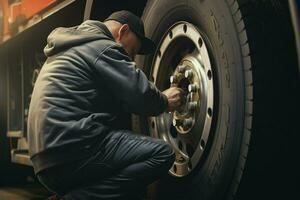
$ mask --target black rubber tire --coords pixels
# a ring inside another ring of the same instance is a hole
[[[289,122],[283,116],[293,116],[293,111],[276,107],[280,104],[289,102],[277,90],[281,90],[286,97],[292,97],[291,93],[286,93],[286,87],[292,87],[296,90],[297,73],[296,58],[290,22],[289,22],[287,5],[285,1],[219,0],[149,0],[144,11],[143,18],[146,25],[146,33],[158,45],[163,35],[172,24],[181,20],[190,22],[198,27],[207,37],[207,41],[210,45],[210,55],[213,62],[213,70],[215,93],[215,108],[210,149],[206,149],[206,157],[189,176],[182,178],[176,178],[169,176],[161,180],[158,189],[158,199],[200,199],[204,200],[213,199],[232,199],[236,193],[245,167],[249,146],[250,150],[250,169],[247,173],[247,184],[258,184],[253,177],[262,172],[257,165],[263,168],[273,162],[274,158],[261,157],[260,153],[266,151],[275,154],[279,152],[264,145],[272,141],[271,147],[281,144],[282,130],[286,130],[286,126]],[[134,116],[133,121],[133,127],[135,131],[144,134],[148,133],[145,118]],[[152,65],[153,55],[138,58],[136,60],[138,66],[143,66],[144,73],[149,74]],[[278,111],[281,115],[276,119],[272,118]],[[290,101],[295,106],[298,101],[294,99]],[[285,81],[279,84],[278,79]],[[280,51],[283,47],[286,51]],[[284,69],[282,65],[288,65]],[[284,37],[284,40],[277,40]],[[290,132],[290,136],[295,133]]]

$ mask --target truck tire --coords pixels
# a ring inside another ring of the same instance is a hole
[[[136,57],[136,62],[156,85],[161,91],[170,87],[169,78],[173,73],[173,85],[183,65],[193,70],[193,77],[197,76],[201,86],[197,91],[199,95],[197,113],[188,129],[189,133],[184,133],[183,125],[176,128],[170,122],[177,114],[163,114],[157,117],[151,117],[133,116],[133,129],[137,132],[161,138],[171,143],[177,152],[176,160],[168,175],[160,180],[155,193],[156,199],[200,199],[204,200],[213,199],[232,199],[236,193],[245,169],[247,184],[242,185],[258,184],[253,177],[267,172],[267,167],[276,160],[264,153],[281,155],[276,146],[285,144],[286,140],[290,140],[293,133],[287,129],[287,124],[295,120],[291,117],[297,112],[276,105],[288,104],[295,105],[297,101],[293,94],[286,92],[286,88],[296,89],[297,72],[294,42],[288,15],[288,9],[285,1],[219,0],[148,0],[142,17],[145,23],[146,34],[156,42],[157,48],[154,55]],[[176,86],[186,87],[192,82],[184,83],[181,78]],[[189,142],[193,143],[193,148],[189,147]]]

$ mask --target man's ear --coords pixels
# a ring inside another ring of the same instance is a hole
[[[119,36],[120,39],[128,32],[129,28],[128,24],[124,24],[120,27],[119,31],[118,35],[119,33]]]

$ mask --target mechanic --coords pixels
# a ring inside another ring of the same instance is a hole
[[[124,10],[112,13],[103,23],[97,20],[88,20],[77,26],[71,27],[60,27],[53,30],[47,38],[47,44],[44,50],[47,59],[40,71],[34,87],[30,103],[28,118],[28,127],[29,151],[35,174],[41,183],[50,191],[60,198],[67,199],[142,199],[146,186],[167,174],[175,159],[174,150],[165,141],[147,136],[135,134],[130,127],[130,113],[146,116],[156,116],[164,112],[172,112],[182,105],[183,92],[180,88],[172,87],[162,92],[158,90],[154,84],[148,80],[145,74],[137,68],[133,60],[136,54],[146,54],[153,53],[155,46],[153,41],[145,37],[143,21],[130,12]]]

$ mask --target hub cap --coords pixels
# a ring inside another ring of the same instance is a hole
[[[156,117],[149,118],[151,136],[160,138],[171,144],[176,153],[176,159],[172,167],[169,172],[173,175],[179,177],[185,176],[194,169],[201,158],[206,147],[210,132],[213,113],[213,81],[211,65],[207,48],[202,35],[195,26],[187,22],[179,22],[171,27],[167,32],[160,43],[158,50],[156,54],[153,67],[151,71],[151,77],[156,85],[162,90],[172,86],[181,87],[185,93],[185,99],[183,104],[178,110],[168,113],[164,113]]]

